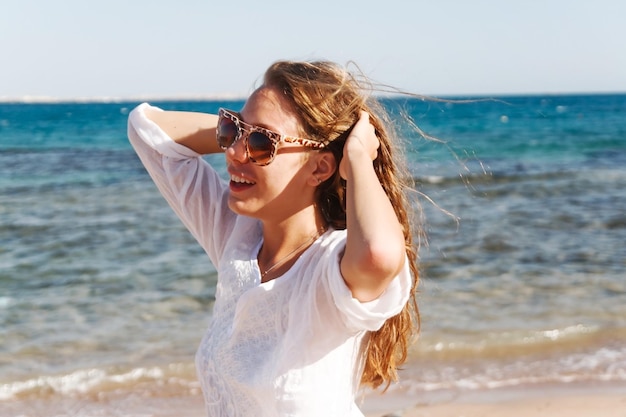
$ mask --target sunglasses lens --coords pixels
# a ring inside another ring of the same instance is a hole
[[[252,132],[248,138],[248,148],[249,156],[251,160],[257,163],[264,164],[268,163],[272,159],[274,151],[274,144],[270,138],[264,134],[259,132]]]
[[[224,149],[226,149],[231,146],[234,142],[237,135],[238,130],[236,124],[231,120],[225,117],[221,117],[218,124],[217,129],[217,139],[218,145]]]

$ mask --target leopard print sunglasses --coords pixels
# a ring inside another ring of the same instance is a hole
[[[216,135],[218,144],[223,150],[227,149],[240,139],[243,138],[247,156],[253,163],[263,166],[271,163],[275,157],[279,142],[283,141],[317,149],[323,149],[328,143],[284,135],[262,127],[249,124],[242,121],[236,112],[220,108],[218,114],[217,133]]]

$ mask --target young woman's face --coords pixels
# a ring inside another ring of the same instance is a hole
[[[308,157],[310,149],[298,144],[280,142],[274,159],[270,164],[263,166],[256,165],[247,157],[244,140],[237,140],[225,153],[230,182],[229,207],[236,213],[266,220],[279,221],[313,203],[314,191],[308,180],[314,169],[314,165]],[[298,120],[290,111],[285,99],[273,89],[261,87],[251,95],[240,114],[244,122],[290,136],[299,136]]]

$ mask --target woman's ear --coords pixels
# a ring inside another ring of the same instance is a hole
[[[335,172],[337,168],[337,164],[334,156],[332,152],[318,152],[310,161],[315,163],[314,169],[311,174],[310,183],[311,185],[316,186],[325,181],[332,176]]]

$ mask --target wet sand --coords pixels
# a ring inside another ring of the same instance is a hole
[[[557,385],[497,390],[461,394],[444,402],[431,403],[416,401],[413,405],[405,406],[392,410],[372,413],[368,413],[366,417],[554,417],[626,417],[626,385],[605,384],[583,385],[570,386],[566,385]]]
[[[451,394],[438,394],[438,398],[431,394],[417,393],[410,395],[369,395],[362,407],[366,417],[626,417],[626,385],[608,384],[574,385],[562,384],[546,386],[520,387],[513,389],[499,389]],[[0,402],[0,416],[41,417],[50,415],[74,417],[93,416],[140,417],[206,417],[201,395],[148,398],[130,394],[90,399],[67,398],[60,400],[29,400]]]

